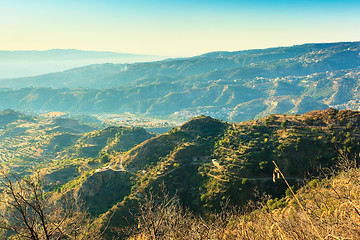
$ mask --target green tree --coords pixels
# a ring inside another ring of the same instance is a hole
[[[288,120],[285,120],[285,121],[281,123],[281,127],[284,129],[286,129],[288,122]]]
[[[109,158],[108,154],[103,154],[100,158],[100,163],[104,164],[109,162]]]

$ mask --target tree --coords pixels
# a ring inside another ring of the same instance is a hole
[[[108,154],[104,153],[106,154],[103,154],[100,158],[100,163],[104,164],[108,162],[109,162],[109,158]]]
[[[281,123],[281,127],[285,130],[287,126],[288,122],[286,119],[285,121]]]
[[[21,178],[2,169],[0,172],[0,191],[1,195],[0,200],[0,229],[3,229],[8,237],[13,236],[17,239],[41,240],[66,239],[98,239],[96,231],[92,232],[92,228],[89,215],[78,203],[74,195],[70,194],[51,193],[44,190],[43,179],[40,173],[36,172],[33,176]]]

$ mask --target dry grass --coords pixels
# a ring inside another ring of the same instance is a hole
[[[194,215],[181,207],[175,199],[164,198],[161,206],[153,207],[154,202],[143,204],[142,213],[138,219],[139,225],[134,231],[132,239],[260,239],[325,239],[360,239],[360,171],[356,168],[345,168],[340,173],[323,180],[313,180],[297,192],[295,198],[294,196],[283,199],[283,205],[275,209],[265,202],[250,206],[251,211],[246,212],[232,209],[228,210],[224,209],[221,213],[215,214],[207,220]]]
[[[312,181],[296,194],[304,208],[304,212],[294,198],[289,198],[285,207],[279,209],[271,210],[264,208],[261,210],[257,210],[246,216],[240,216],[233,231],[235,231],[238,239],[340,239],[360,239],[360,180],[360,173],[358,169],[349,169],[330,179],[321,181]]]

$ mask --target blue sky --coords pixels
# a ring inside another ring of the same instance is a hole
[[[251,1],[243,0],[196,0],[168,1],[158,0],[154,1],[136,0],[129,1],[99,0],[14,0],[8,1],[0,0],[0,49],[5,50],[43,50],[57,48],[73,48],[86,50],[111,51],[134,53],[156,54],[170,56],[189,56],[212,51],[225,50],[230,51],[257,48],[261,48],[318,42],[360,41],[360,1],[350,0],[297,0],[289,1],[279,0],[275,1],[255,0]]]

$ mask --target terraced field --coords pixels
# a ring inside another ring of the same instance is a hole
[[[57,154],[64,149],[63,147],[71,144],[81,137],[82,133],[72,128],[65,129],[61,124],[58,124],[52,119],[43,118],[45,119],[31,119],[31,121],[20,119],[6,125],[0,132],[0,164],[8,167],[20,173],[24,173],[40,166],[52,167],[53,163],[58,162]],[[78,127],[75,124],[74,127]]]
[[[139,127],[121,126],[116,127],[112,126],[97,130],[89,125],[81,124],[76,120],[67,118],[57,118],[37,116],[26,116],[14,111],[10,110],[8,112],[14,116],[12,120],[0,126],[0,167],[4,167],[19,175],[27,175],[32,173],[36,169],[42,169],[41,171],[45,173],[46,180],[48,184],[54,184],[59,187],[58,182],[64,183],[102,167],[117,157],[119,153],[126,151],[157,134],[147,132],[144,128]]]

